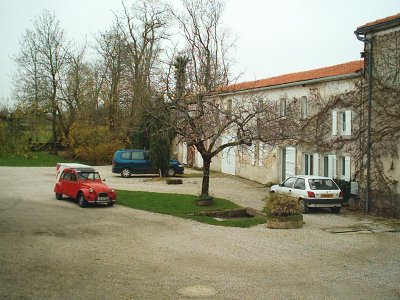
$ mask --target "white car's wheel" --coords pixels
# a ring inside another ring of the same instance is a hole
[[[307,205],[306,206],[306,202],[302,199],[299,200],[300,211],[302,214],[306,214],[309,213],[309,209]]]

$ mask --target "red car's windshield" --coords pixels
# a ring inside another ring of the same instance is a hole
[[[79,180],[97,180],[101,179],[99,173],[97,172],[78,172],[78,176]]]

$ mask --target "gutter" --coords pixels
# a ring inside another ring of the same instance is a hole
[[[336,81],[340,80],[356,78],[362,76],[362,74],[360,73],[350,73],[352,74],[339,75],[327,77],[318,78],[314,79],[300,81],[296,81],[294,82],[262,87],[251,88],[238,90],[234,90],[226,92],[216,93],[210,96],[213,96],[211,97],[218,96],[227,96],[233,94],[239,94],[249,92],[249,91],[258,92],[276,89],[310,84],[327,82],[330,81]]]
[[[357,39],[365,44],[369,44],[370,45],[368,61],[368,108],[367,131],[367,189],[365,199],[365,212],[369,212],[370,208],[371,192],[371,148],[372,144],[371,139],[371,130],[372,108],[372,68],[373,46],[373,42],[372,38],[367,38],[365,32],[357,30],[355,32]],[[360,34],[364,34],[364,37],[361,37]]]

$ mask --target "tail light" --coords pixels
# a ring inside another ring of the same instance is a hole
[[[307,194],[309,198],[315,198],[315,193],[311,191],[307,191]]]
[[[345,192],[341,191],[340,190],[339,197],[344,197],[344,193]]]

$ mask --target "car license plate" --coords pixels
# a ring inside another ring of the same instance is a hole
[[[108,198],[106,197],[98,197],[98,201],[108,201]]]
[[[321,194],[320,197],[323,198],[333,198],[333,194]]]

